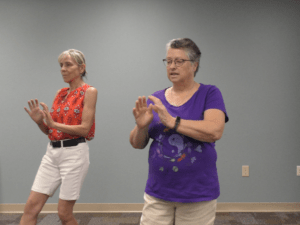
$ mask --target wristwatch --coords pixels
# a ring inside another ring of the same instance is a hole
[[[176,118],[175,125],[173,129],[176,131],[179,125],[181,118],[182,117],[177,116]]]

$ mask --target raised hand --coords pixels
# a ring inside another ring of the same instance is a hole
[[[169,128],[173,128],[175,125],[175,121],[176,119],[170,115],[166,108],[162,103],[160,99],[159,99],[154,96],[149,96],[148,98],[155,104],[153,105],[149,104],[149,108],[154,110],[158,115],[160,119],[160,120],[165,126]]]
[[[27,113],[28,113],[32,120],[38,124],[39,126],[43,121],[44,115],[43,111],[39,108],[39,104],[37,99],[33,100],[31,99],[28,103],[30,110],[28,110],[25,106],[24,108]]]
[[[146,98],[144,95],[143,97],[139,97],[137,101],[136,100],[136,105],[134,109],[133,107],[133,114],[135,118],[137,126],[139,129],[143,129],[144,128],[150,124],[153,118],[153,115],[151,107],[147,107]]]
[[[53,128],[55,122],[53,120],[50,114],[48,107],[45,103],[41,102],[40,104],[43,108],[43,112],[45,121],[46,121],[48,127]]]

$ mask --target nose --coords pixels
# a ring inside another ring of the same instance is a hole
[[[176,68],[175,60],[174,62],[173,60],[170,66],[169,64],[169,68],[172,69]]]

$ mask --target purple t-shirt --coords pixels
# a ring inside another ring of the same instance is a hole
[[[158,115],[154,111],[154,116],[153,120],[149,126],[149,137],[153,139],[149,151],[149,172],[145,192],[150,195],[163,200],[177,202],[193,202],[208,201],[216,199],[220,195],[220,191],[216,164],[217,158],[217,154],[215,148],[215,143],[202,142],[176,132],[172,129],[166,132],[165,127],[160,121]],[[208,109],[221,109],[225,114],[225,122],[229,121],[227,115],[222,95],[218,88],[212,85],[206,85],[200,83],[200,87],[190,99],[184,104],[178,107],[171,105],[165,98],[165,89],[156,92],[152,95],[159,98],[172,117],[180,116],[184,120],[204,120],[204,111]],[[153,103],[148,99],[147,104]]]

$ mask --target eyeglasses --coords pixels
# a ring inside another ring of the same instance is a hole
[[[180,59],[176,59],[174,60],[175,66],[179,67],[183,65],[185,61],[195,61],[193,60]],[[163,63],[164,63],[166,67],[170,67],[172,65],[173,61],[172,59],[163,59]]]

